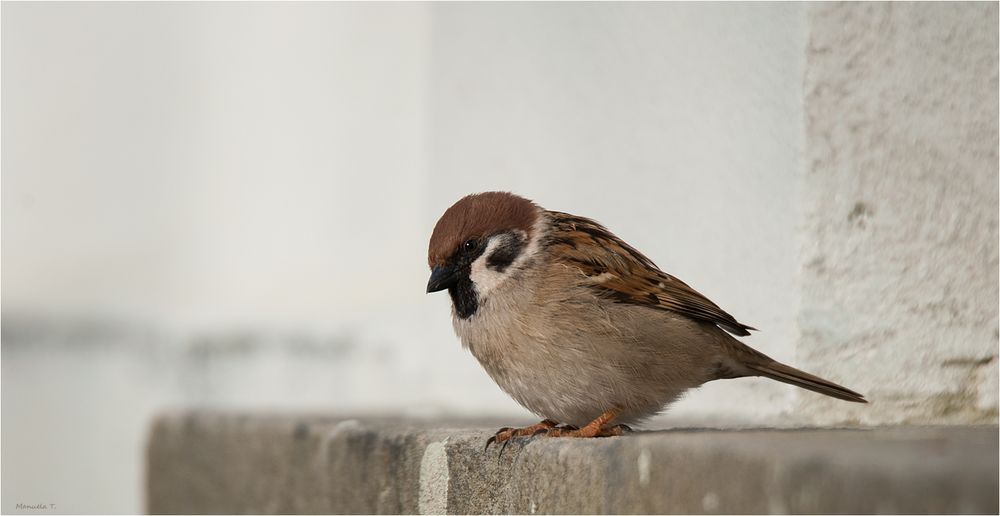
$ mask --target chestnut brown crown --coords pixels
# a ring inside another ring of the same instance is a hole
[[[434,227],[429,244],[428,263],[431,268],[442,265],[456,252],[461,244],[471,239],[480,239],[500,232],[516,229],[524,231],[531,237],[534,225],[540,215],[541,209],[531,201],[511,193],[492,191],[465,196],[445,211]]]

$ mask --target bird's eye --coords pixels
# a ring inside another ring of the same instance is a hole
[[[471,251],[475,249],[477,247],[478,243],[476,240],[472,239],[468,240],[464,243],[464,249],[467,251]]]

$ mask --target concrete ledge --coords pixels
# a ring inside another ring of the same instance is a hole
[[[624,437],[594,440],[537,439],[512,443],[499,460],[496,446],[484,453],[483,444],[496,428],[452,422],[439,426],[387,419],[349,420],[312,416],[264,416],[206,413],[164,415],[154,422],[147,452],[147,510],[152,513],[895,513],[998,513],[998,427],[940,427],[857,429],[753,429],[731,430],[687,429],[635,433]]]

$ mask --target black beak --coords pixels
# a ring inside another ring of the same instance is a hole
[[[426,292],[429,293],[440,291],[455,285],[457,280],[455,270],[449,266],[435,266],[432,270],[427,286]]]

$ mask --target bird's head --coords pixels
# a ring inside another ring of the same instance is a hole
[[[536,224],[544,211],[531,201],[508,192],[485,192],[466,196],[447,209],[435,225],[429,244],[428,258],[431,274],[427,287],[428,293],[447,289],[453,301],[456,315],[464,319],[475,314],[480,304],[492,290],[514,275],[523,265],[528,255],[528,247],[535,240]]]

